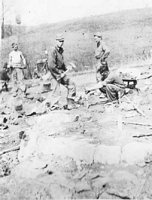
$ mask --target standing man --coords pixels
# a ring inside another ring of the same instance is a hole
[[[13,50],[9,55],[9,66],[12,70],[12,75],[13,87],[19,86],[23,85],[23,81],[24,77],[23,70],[24,69],[26,65],[26,61],[21,51],[18,50],[18,44],[16,43],[12,43],[12,46]]]
[[[94,34],[94,37],[97,44],[97,48],[95,52],[95,57],[97,62],[96,65],[96,78],[97,82],[103,81],[108,77],[109,71],[108,65],[106,60],[110,53],[110,52],[104,43],[102,39],[102,34],[99,32],[98,32]]]
[[[70,80],[67,76],[66,74],[67,70],[68,70],[66,65],[65,64],[63,55],[64,49],[63,51],[64,38],[60,33],[56,38],[56,45],[52,52],[51,57],[51,62],[49,66],[49,69],[52,75],[58,83],[63,85],[67,88],[68,92],[67,97],[67,104],[68,108],[71,108],[72,104],[72,103],[75,99],[76,95],[76,88],[75,83]]]

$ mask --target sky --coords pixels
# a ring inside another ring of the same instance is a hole
[[[100,15],[113,12],[120,11],[128,9],[134,9],[139,8],[152,7],[152,0],[0,0],[4,2],[5,23],[9,23],[14,24],[16,23],[15,19],[16,15],[20,15],[21,19],[22,25],[36,25],[48,23],[52,23],[59,22],[67,20],[79,18],[94,15]]]

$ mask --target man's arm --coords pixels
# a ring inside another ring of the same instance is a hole
[[[20,55],[23,62],[24,66],[26,66],[26,61],[22,53],[22,51]]]
[[[102,48],[104,53],[103,54],[101,58],[102,61],[103,59],[103,61],[109,56],[110,52],[109,48],[103,43]]]
[[[100,48],[97,48],[95,52],[95,57],[96,59],[100,59],[102,57],[103,53],[101,46]]]
[[[95,53],[95,58],[97,59],[101,59],[99,60],[103,61],[109,56],[110,52],[110,51],[107,46],[103,43],[102,44],[98,49],[97,49]]]
[[[10,52],[9,56],[8,67],[11,67],[12,65],[12,56]]]
[[[116,77],[115,73],[111,72],[108,76],[104,81],[104,85],[109,84],[113,84],[115,81],[115,77]]]
[[[86,91],[89,92],[93,91],[94,90],[100,89],[104,86],[106,86],[107,82],[108,84],[110,80],[111,81],[110,77],[109,80],[107,77],[104,81],[100,81],[100,82],[91,87],[86,88]]]
[[[51,54],[51,59],[48,69],[52,72],[56,74],[61,74],[59,69],[57,68],[57,64],[56,59],[57,59],[55,50],[53,50],[53,52]]]

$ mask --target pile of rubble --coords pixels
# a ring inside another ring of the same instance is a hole
[[[67,111],[62,109],[63,99],[53,95],[51,92],[42,92],[42,88],[37,79],[34,83],[28,83],[27,96],[17,95],[14,97],[8,93],[1,93],[1,104],[0,111],[1,115],[0,122],[0,146],[1,150],[0,155],[0,196],[4,199],[69,199],[80,199],[85,198],[90,199],[95,199],[99,198],[104,199],[114,199],[152,198],[151,186],[152,180],[151,176],[152,162],[152,149],[151,145],[152,141],[151,135],[152,125],[151,120],[152,114],[151,110],[152,104],[152,90],[151,67],[146,71],[144,67],[136,77],[138,90],[134,90],[130,89],[126,95],[120,99],[120,104],[116,102],[101,104],[98,96],[91,96],[89,100],[89,109],[85,103],[77,109]]]

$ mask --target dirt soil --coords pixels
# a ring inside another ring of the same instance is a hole
[[[144,199],[142,198],[152,199],[152,192],[151,188],[152,182],[152,110],[152,78],[148,76],[152,74],[151,66],[145,66],[140,69],[140,78],[137,85],[138,90],[130,90],[121,100],[121,104],[116,103],[103,104],[99,96],[93,95],[89,97],[88,102],[84,99],[82,104],[76,109],[70,110],[65,110],[61,109],[64,104],[65,91],[62,87],[62,97],[59,101],[59,107],[53,107],[52,111],[46,106],[46,102],[53,106],[58,100],[58,96],[51,96],[52,92],[42,93],[42,88],[39,84],[39,80],[28,81],[28,94],[25,98],[21,93],[15,97],[11,92],[2,92],[0,98],[1,103],[0,108],[0,177],[0,200],[38,200],[61,199]],[[74,78],[76,83],[78,83],[78,93],[83,93],[83,87],[94,82],[86,75],[82,75]],[[5,151],[14,147],[18,147],[15,150]],[[85,105],[89,103],[89,108]],[[92,73],[91,77],[95,76]]]

